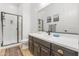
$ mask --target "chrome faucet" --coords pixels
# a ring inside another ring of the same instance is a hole
[[[45,31],[49,34],[47,35],[50,35],[51,31]]]

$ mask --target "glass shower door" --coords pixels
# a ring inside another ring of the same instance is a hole
[[[17,43],[17,16],[15,15],[8,14],[4,14],[3,25],[3,45],[14,44],[12,43]]]

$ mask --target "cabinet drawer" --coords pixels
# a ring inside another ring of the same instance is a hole
[[[50,48],[50,43],[41,39],[35,38],[33,36],[33,40],[41,45],[45,46],[49,48]]]
[[[49,48],[50,48],[50,43],[42,40],[41,39],[40,44],[45,46]]]
[[[50,49],[43,46],[40,46],[40,55],[43,56],[50,56]]]
[[[74,56],[78,55],[78,53],[74,51],[63,47],[55,44],[52,44],[52,51],[53,49],[56,53],[57,52],[62,55],[69,56]]]

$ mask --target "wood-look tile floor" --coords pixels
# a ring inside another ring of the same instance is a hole
[[[0,49],[0,56],[4,56],[5,54],[5,49]]]
[[[0,49],[0,56],[34,56],[30,53],[29,49],[22,49],[19,47],[20,48],[15,47],[11,47],[11,48],[4,49]]]
[[[29,49],[21,49],[21,50],[23,54],[23,56],[34,56],[30,53]]]
[[[23,56],[22,52],[21,51],[19,46],[14,47],[8,48],[5,50],[5,56]]]

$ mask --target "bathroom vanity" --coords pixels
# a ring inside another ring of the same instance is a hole
[[[77,46],[77,40],[74,42],[73,38],[72,38],[72,43],[73,45],[71,45],[71,41],[69,42],[69,41],[65,40],[65,38],[63,38],[63,40],[61,41],[61,39],[58,40],[57,38],[52,36],[52,35],[49,36],[49,35],[46,34],[32,33],[29,34],[29,49],[30,51],[34,56],[78,56],[78,49],[77,48],[79,47]],[[64,43],[64,41],[66,42],[68,42],[68,43]],[[76,44],[74,45],[73,42]],[[64,40],[64,41],[63,40]],[[59,42],[60,41],[60,42]],[[69,43],[69,44],[68,44]]]

